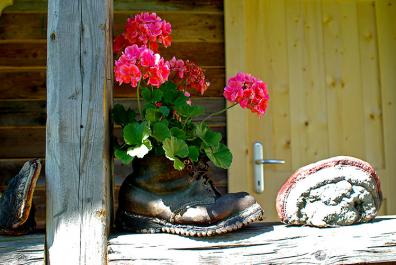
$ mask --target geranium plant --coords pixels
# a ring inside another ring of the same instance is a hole
[[[116,140],[114,152],[114,156],[126,164],[130,163],[135,157],[142,158],[150,152],[160,156],[163,155],[172,160],[175,169],[181,170],[185,167],[183,160],[188,159],[195,163],[202,157],[207,157],[215,166],[228,169],[232,161],[232,155],[229,149],[221,142],[222,138],[221,134],[210,129],[206,121],[209,117],[220,114],[230,108],[239,105],[243,108],[248,108],[260,116],[265,113],[268,103],[268,96],[267,85],[249,74],[239,73],[234,77],[230,78],[224,90],[224,97],[233,103],[227,108],[211,114],[200,122],[192,121],[204,113],[203,107],[193,105],[192,95],[203,95],[208,88],[209,84],[205,78],[204,71],[197,65],[190,61],[173,58],[167,62],[158,52],[159,45],[166,47],[171,46],[171,24],[160,18],[154,13],[142,13],[128,19],[123,33],[114,39],[114,51],[117,56],[114,69],[116,82],[130,84],[131,88],[136,90],[138,106],[136,110],[119,105],[115,105],[112,113],[114,121],[122,127],[122,139]]]

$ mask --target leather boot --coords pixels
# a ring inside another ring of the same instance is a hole
[[[116,223],[119,229],[130,231],[148,233],[165,232],[190,236],[209,236],[233,231],[262,218],[263,211],[254,198],[247,193],[243,192],[220,195],[207,175],[208,169],[207,163],[203,160],[193,165],[189,160],[185,161],[186,166],[184,170],[180,171],[175,170],[171,161],[163,157],[150,156],[134,161],[134,172],[126,178],[121,187],[119,195],[119,206]]]

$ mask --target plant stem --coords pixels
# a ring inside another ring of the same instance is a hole
[[[218,115],[237,105],[239,103],[236,103],[232,105],[219,111],[213,113],[209,115],[202,120],[202,124],[204,122],[211,117],[214,116]]]
[[[140,80],[137,87],[137,97],[138,109],[140,116],[141,119],[143,119],[141,108],[140,99]]]

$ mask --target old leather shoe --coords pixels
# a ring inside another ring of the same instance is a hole
[[[119,197],[119,206],[116,223],[120,229],[136,232],[167,232],[190,236],[208,236],[220,234],[238,229],[247,224],[262,218],[263,211],[252,196],[245,192],[233,193],[222,195],[217,191],[212,182],[207,176],[207,164],[203,160],[194,165],[187,161],[187,167],[181,171],[174,170],[171,161],[161,157],[150,156],[133,162],[135,171],[127,177],[121,187]]]

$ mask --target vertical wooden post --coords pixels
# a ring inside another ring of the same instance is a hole
[[[111,205],[110,178],[109,119],[112,95],[112,53],[111,48],[112,0],[50,0],[48,5],[47,64],[47,109],[46,184],[47,196],[46,229],[46,252],[48,264],[105,264],[107,256],[107,238],[110,225]]]

